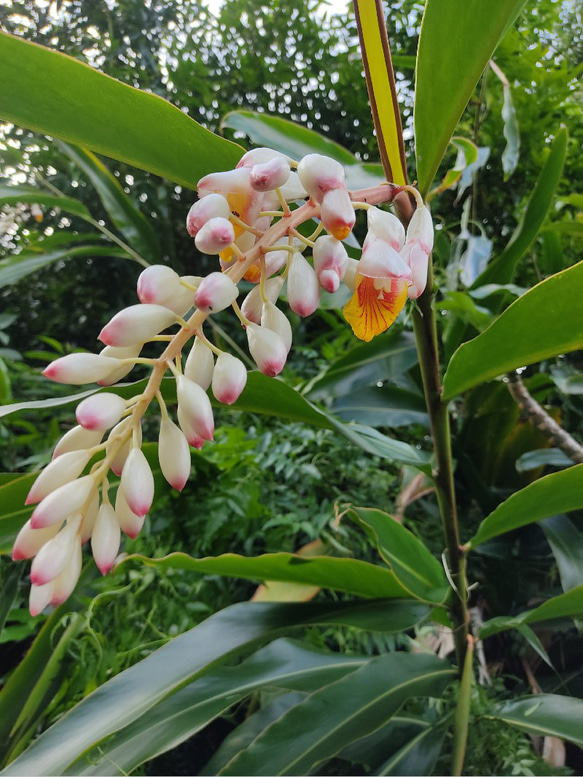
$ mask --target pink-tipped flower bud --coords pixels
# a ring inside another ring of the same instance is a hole
[[[237,169],[244,167],[248,168],[252,168],[257,165],[267,163],[275,159],[279,159],[285,161],[289,167],[290,158],[279,152],[273,149],[265,147],[259,147],[246,152],[236,165]]]
[[[87,353],[73,353],[57,359],[49,364],[43,371],[44,376],[58,383],[82,384],[94,382],[104,379],[114,371],[122,366],[119,359]]]
[[[60,523],[73,514],[81,512],[96,486],[93,476],[88,475],[66,484],[54,490],[39,503],[31,515],[31,526],[36,529]]]
[[[223,195],[216,193],[212,193],[203,197],[191,206],[186,219],[186,227],[189,235],[194,238],[204,225],[213,218],[220,218],[229,219],[231,214],[229,204],[227,200]]]
[[[125,411],[126,407],[126,403],[124,399],[114,393],[104,392],[88,397],[79,404],[76,409],[76,418],[79,424],[86,429],[93,430],[104,431],[117,424]]]
[[[52,539],[59,530],[59,524],[53,525],[40,529],[33,529],[29,519],[20,530],[13,545],[12,556],[13,560],[15,561],[33,558],[48,541]]]
[[[110,357],[121,360],[137,358],[142,350],[143,343],[135,343],[129,346],[121,347],[106,346],[100,352],[100,356]],[[112,371],[104,378],[97,381],[100,385],[105,386],[113,385],[122,379],[131,372],[136,364],[129,362],[123,363],[116,369]]]
[[[212,440],[214,433],[214,418],[211,404],[207,394],[198,384],[181,375],[176,378],[178,406],[186,418],[189,425],[198,436],[206,440]]]
[[[58,488],[76,479],[84,469],[90,459],[90,453],[84,450],[63,453],[52,461],[39,475],[31,488],[25,501],[26,505],[36,504]]]
[[[244,316],[251,321],[258,324],[261,318],[263,303],[260,286],[258,285],[248,294],[243,302],[241,309]],[[275,303],[279,296],[285,281],[280,277],[268,279],[264,285],[265,296],[267,300]]]
[[[78,534],[80,523],[79,515],[68,521],[67,525],[40,549],[32,564],[31,571],[31,581],[33,585],[40,586],[52,581],[62,572],[70,561],[75,549],[75,544],[79,542]]]
[[[104,434],[99,430],[94,431],[85,429],[80,426],[75,426],[67,432],[58,442],[53,452],[52,457],[54,459],[68,452],[88,449],[100,443]]]
[[[234,227],[228,219],[217,217],[208,221],[200,230],[197,234],[195,240],[195,244],[198,250],[202,253],[213,255],[220,253],[235,241],[235,234]]]
[[[247,380],[247,369],[241,360],[227,353],[223,353],[218,357],[212,381],[212,390],[215,397],[219,402],[229,405],[233,404],[239,397],[245,387]]]
[[[183,432],[170,418],[166,417],[161,420],[159,439],[158,455],[162,473],[169,484],[178,491],[182,491],[190,475],[191,459],[189,444]]]
[[[128,417],[119,423],[110,433],[106,447],[106,454],[110,461],[111,470],[118,476],[122,474],[123,467],[131,449],[134,427],[132,418]],[[116,444],[120,436],[127,439],[114,455],[112,450]],[[141,425],[136,426],[137,442],[138,446],[141,446],[142,440],[142,432]]]
[[[344,186],[345,175],[343,166],[338,162],[328,157],[317,154],[309,154],[300,160],[297,170],[300,182],[311,198],[317,203],[321,203],[325,193]]]
[[[206,441],[206,440],[199,435],[195,430],[192,424],[191,419],[185,411],[185,410],[178,405],[177,413],[177,417],[179,425],[185,436],[190,446],[191,446],[201,451]]]
[[[116,496],[115,506],[115,510],[118,522],[121,529],[130,539],[135,539],[141,531],[145,520],[145,516],[138,516],[131,510],[124,496],[122,488],[118,488]]]
[[[314,268],[321,286],[327,291],[331,293],[335,292],[344,276],[348,262],[348,255],[342,243],[331,236],[321,236],[316,240],[313,251]]]
[[[145,456],[140,448],[134,447],[130,452],[123,467],[120,486],[123,490],[124,496],[131,510],[137,515],[141,517],[147,514],[151,506],[154,495],[154,481],[151,469]]]
[[[254,165],[251,169],[250,178],[250,183],[253,189],[259,192],[271,191],[284,185],[287,181],[290,175],[290,168],[288,162],[282,158],[275,157],[269,161]]]
[[[177,321],[176,313],[160,305],[148,304],[138,304],[124,309],[117,313],[101,331],[98,338],[107,345],[119,347],[129,346],[147,341]]]
[[[262,199],[262,195],[254,190],[250,184],[250,168],[242,167],[235,170],[213,173],[206,176],[198,182],[198,191],[199,197],[205,197],[213,192],[223,194],[227,200],[231,212],[248,224],[253,224],[256,220],[260,211]]]
[[[119,551],[121,534],[119,524],[116,513],[110,503],[104,502],[99,509],[91,538],[91,547],[93,556],[97,566],[103,575],[108,573],[112,567]]]
[[[402,278],[410,282],[412,279],[411,270],[401,255],[384,240],[372,239],[368,238],[362,253],[362,257],[359,263],[358,272],[362,275],[373,278]]]
[[[301,253],[296,252],[292,255],[287,282],[287,292],[289,305],[294,312],[303,317],[309,316],[317,309],[320,298],[319,281],[313,268]]]
[[[212,380],[214,368],[214,354],[201,338],[196,337],[193,345],[187,358],[184,369],[184,375],[190,380],[196,383],[205,391],[209,388]]]
[[[194,291],[183,286],[179,275],[169,267],[162,265],[153,265],[144,270],[140,275],[137,284],[137,291],[141,304],[156,304],[164,307],[181,316],[185,314],[193,305]]]
[[[51,605],[58,606],[67,600],[72,593],[77,583],[81,573],[82,565],[82,553],[81,544],[79,541],[75,543],[73,551],[68,563],[60,574],[52,582],[52,590]]]
[[[262,326],[251,323],[246,327],[249,349],[252,356],[261,372],[270,377],[274,377],[280,373],[285,365],[287,357],[287,349],[280,337],[273,331]]]
[[[407,229],[406,236],[406,243],[414,240],[418,241],[424,251],[429,254],[433,248],[434,238],[434,233],[433,224],[430,212],[428,208],[424,206],[418,206],[412,216]]]
[[[210,313],[216,313],[228,307],[237,299],[239,292],[238,288],[228,276],[220,272],[213,272],[204,278],[197,290],[194,300],[196,307],[200,310]]]
[[[29,596],[29,611],[31,616],[35,617],[43,612],[47,606],[51,603],[53,592],[53,583],[49,583],[42,586],[31,585]]]
[[[81,532],[81,543],[84,544],[89,540],[92,534],[100,504],[99,495],[97,489],[93,494],[86,509],[82,517]]]
[[[367,224],[369,233],[375,238],[387,242],[391,247],[397,251],[401,249],[405,241],[405,230],[403,225],[397,217],[389,212],[383,211],[376,207],[370,207],[367,212]]]
[[[429,255],[417,240],[407,241],[405,245],[400,251],[400,255],[407,264],[411,271],[412,277],[412,282],[408,290],[408,296],[412,299],[417,299],[423,292],[426,286],[428,273]]]
[[[321,219],[325,228],[332,236],[338,240],[343,240],[348,237],[355,223],[355,212],[348,191],[344,188],[338,188],[328,192],[323,196],[321,208]]]
[[[267,301],[263,306],[261,321],[261,326],[275,332],[281,339],[288,353],[291,348],[292,342],[292,330],[291,325],[288,319],[285,315],[274,303]]]

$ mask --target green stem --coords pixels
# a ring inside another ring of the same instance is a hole
[[[434,482],[447,551],[447,559],[453,591],[453,600],[450,607],[458,666],[463,667],[467,645],[468,623],[464,552],[460,546],[454,485],[448,405],[442,401],[442,394],[436,321],[433,305],[433,273],[430,265],[426,290],[418,299],[416,308],[413,312],[413,323],[426,402],[429,416],[434,447],[435,463],[433,473]]]
[[[455,717],[452,762],[452,777],[459,777],[462,773],[466,749],[469,720],[471,701],[471,693],[473,682],[473,664],[474,638],[469,634],[467,642],[467,647]]]

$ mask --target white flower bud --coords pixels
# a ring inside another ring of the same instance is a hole
[[[84,544],[90,539],[96,519],[100,504],[98,491],[96,490],[93,494],[87,507],[82,517],[81,538],[81,543]]]
[[[420,244],[423,250],[429,255],[433,247],[434,239],[434,230],[430,212],[428,208],[424,206],[418,206],[412,216],[407,229],[406,238],[406,243],[416,239]]]
[[[313,251],[314,268],[322,288],[331,293],[335,292],[338,288],[340,282],[344,276],[348,262],[348,255],[342,243],[331,236],[321,236],[316,240]]]
[[[84,469],[91,457],[87,451],[81,450],[64,453],[52,461],[39,475],[31,488],[25,501],[26,505],[38,503],[54,490],[76,479]]]
[[[199,435],[198,435],[193,426],[190,418],[184,409],[178,406],[177,415],[178,422],[190,446],[194,447],[201,451],[206,440]]]
[[[300,181],[302,185],[313,200],[318,203],[322,202],[323,195],[327,192],[344,186],[345,176],[344,169],[340,163],[328,157],[317,154],[309,154],[300,161],[297,170]]]
[[[204,197],[214,192],[223,194],[228,202],[230,211],[248,224],[253,224],[256,220],[260,211],[262,199],[262,195],[251,188],[250,181],[250,168],[242,167],[234,170],[209,174],[198,182],[198,191],[199,197]]]
[[[274,331],[258,325],[251,323],[246,327],[249,349],[251,354],[261,372],[271,377],[278,375],[282,370],[285,365],[287,357],[287,352],[286,347],[281,339]]]
[[[191,456],[188,442],[183,432],[173,421],[167,417],[162,419],[160,427],[158,455],[162,473],[169,484],[178,491],[182,491],[190,475],[191,463]]]
[[[367,277],[378,278],[402,278],[410,282],[412,278],[411,272],[406,262],[398,252],[383,240],[372,239],[368,238],[358,267],[358,273]]]
[[[308,195],[308,194],[301,182],[297,173],[291,171],[287,182],[281,188],[281,194],[286,201],[304,200]]]
[[[203,197],[191,206],[186,219],[186,227],[189,235],[194,238],[203,226],[212,218],[220,217],[228,220],[231,214],[229,204],[223,195],[216,193],[212,193]]]
[[[106,346],[100,352],[100,356],[111,357],[122,360],[137,358],[142,350],[143,343],[139,342],[123,347]],[[122,379],[131,372],[135,364],[129,362],[121,364],[121,366],[111,372],[104,378],[97,381],[100,385],[105,386],[113,385]]]
[[[248,294],[242,304],[241,311],[245,317],[254,323],[259,323],[261,318],[263,303],[260,287],[258,284]],[[285,281],[280,276],[268,279],[264,285],[265,296],[267,300],[274,303],[278,299]]]
[[[228,276],[220,272],[213,272],[204,278],[197,290],[194,301],[197,308],[200,310],[211,313],[216,313],[228,307],[237,299],[239,292],[238,288]]]
[[[154,495],[154,481],[151,469],[146,458],[141,449],[134,447],[130,451],[122,470],[120,486],[129,507],[135,514],[141,517],[147,514],[151,506]]]
[[[91,539],[91,543],[92,553],[97,566],[103,575],[107,574],[113,565],[119,551],[121,532],[116,513],[110,503],[104,502],[99,509],[92,534]]]
[[[122,488],[118,488],[116,496],[115,509],[118,522],[121,529],[130,539],[135,539],[141,531],[145,520],[145,516],[138,516],[131,510],[124,496]]]
[[[31,526],[36,529],[59,523],[75,513],[81,512],[95,487],[95,481],[92,475],[87,475],[61,486],[53,491],[38,504],[31,516]]]
[[[59,524],[52,525],[41,529],[33,529],[29,519],[20,530],[13,545],[12,556],[14,561],[22,560],[32,558],[37,554],[44,545],[56,535],[60,528]]]
[[[375,238],[383,240],[391,245],[391,247],[398,251],[401,249],[405,241],[405,230],[403,224],[396,216],[389,212],[383,211],[378,208],[373,206],[368,209],[367,214],[367,224],[369,233]]]
[[[87,430],[80,426],[75,426],[67,432],[58,442],[53,452],[52,457],[54,459],[68,452],[82,450],[91,448],[101,442],[104,433],[99,430]]]
[[[200,437],[206,440],[212,440],[214,433],[214,418],[211,404],[207,394],[198,384],[181,375],[176,378],[178,406],[190,428]],[[183,426],[185,433],[191,442],[189,436]]]
[[[264,164],[276,159],[282,160],[289,164],[290,158],[280,152],[270,148],[264,147],[259,147],[246,152],[236,165],[237,170],[242,167],[251,168],[257,165]]]
[[[321,220],[326,230],[334,237],[338,240],[343,240],[348,237],[355,223],[355,212],[348,191],[344,188],[338,188],[328,192],[323,196],[321,208]]]
[[[148,304],[138,304],[124,309],[117,313],[101,331],[98,338],[107,345],[122,347],[145,342],[178,321],[175,313],[160,305]]]
[[[140,302],[144,304],[156,304],[164,307],[182,316],[193,306],[193,291],[181,285],[181,277],[168,266],[160,265],[153,265],[144,270],[138,278],[137,291]]]
[[[209,347],[199,337],[195,337],[194,343],[187,358],[184,369],[184,374],[189,380],[193,381],[206,391],[209,387],[212,379],[214,367],[214,358],[213,353]]]
[[[212,390],[215,397],[218,401],[228,405],[232,404],[238,399],[246,384],[247,380],[247,370],[243,362],[239,359],[227,353],[223,353],[218,357],[212,381]]]
[[[73,353],[57,359],[49,364],[42,373],[46,377],[56,382],[62,383],[81,384],[95,382],[103,379],[122,366],[118,359],[87,353]]]
[[[52,582],[52,591],[51,604],[57,606],[67,600],[73,591],[78,581],[82,567],[82,557],[81,542],[76,542],[68,563],[63,570]]]
[[[44,611],[44,610],[51,602],[53,591],[53,584],[52,582],[42,586],[38,586],[32,585],[30,589],[29,598],[29,611],[31,616],[35,617]]]
[[[107,392],[105,392],[89,396],[79,404],[76,409],[76,419],[81,426],[87,429],[92,430],[105,431],[118,423],[126,408],[126,403],[123,398],[115,394]]]
[[[75,549],[75,544],[80,542],[78,534],[80,520],[80,516],[76,516],[69,520],[66,526],[41,548],[33,561],[31,569],[31,581],[33,585],[40,586],[52,581],[62,572],[70,561]]]
[[[133,419],[129,417],[119,423],[110,433],[106,448],[106,456],[111,459],[110,464],[111,469],[116,475],[120,476],[132,446],[133,426]],[[112,458],[112,449],[118,438],[127,435],[126,441],[118,450]],[[141,424],[137,425],[137,444],[141,447],[142,439],[142,433]]]
[[[292,330],[291,325],[288,319],[285,315],[274,303],[267,301],[263,306],[261,321],[261,326],[274,331],[281,339],[288,353],[292,344]]]
[[[290,175],[290,168],[288,162],[282,158],[275,157],[268,161],[255,165],[251,168],[250,183],[253,189],[260,192],[271,191],[284,185],[287,181]]]
[[[220,253],[235,241],[235,233],[234,228],[230,221],[224,218],[217,217],[210,220],[200,229],[195,238],[195,244],[198,250],[203,253],[212,255]]]
[[[296,252],[292,255],[287,282],[287,292],[289,305],[294,312],[303,317],[311,315],[318,307],[320,295],[318,278],[313,268],[301,253]]]
[[[410,269],[412,274],[412,283],[409,287],[408,292],[408,296],[412,299],[417,299],[423,292],[427,282],[429,259],[429,254],[423,248],[420,242],[414,240],[412,241],[407,241],[405,245],[401,250],[400,254]]]

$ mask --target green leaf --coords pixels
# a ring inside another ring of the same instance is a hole
[[[428,419],[424,399],[418,394],[389,385],[380,387],[366,387],[358,389],[350,394],[344,395],[335,400],[331,408],[332,412],[345,422],[352,421],[364,423],[374,427],[385,426],[394,428],[415,424],[428,425]]]
[[[0,405],[11,401],[12,397],[12,391],[10,375],[6,363],[2,357],[0,357]]]
[[[461,3],[457,0],[427,0],[419,39],[416,76],[416,89],[414,115],[418,181],[421,194],[426,194],[436,173],[450,139],[479,79],[502,36],[516,18],[526,0],[492,0],[486,3]]]
[[[84,219],[91,219],[91,215],[87,208],[80,202],[73,198],[67,197],[59,197],[46,193],[39,189],[28,186],[0,186],[0,205],[14,205],[18,203],[35,203],[46,207],[52,209],[58,208],[72,215],[78,216]]]
[[[453,676],[453,670],[444,662],[429,654],[388,653],[373,659],[361,668],[313,693],[265,729],[251,744],[228,763],[220,773],[224,775],[284,775],[308,774],[321,762],[334,756],[350,743],[371,733],[394,714],[406,699],[416,696],[440,695]]]
[[[361,387],[375,385],[380,381],[396,379],[417,363],[417,351],[412,333],[396,329],[375,338],[369,343],[358,345],[352,348],[344,355],[332,362],[324,374],[310,383],[305,392],[308,397],[314,400],[346,395]]]
[[[454,166],[445,175],[440,185],[430,192],[427,198],[428,202],[437,194],[447,190],[456,185],[461,178],[463,171],[478,162],[478,146],[472,141],[462,137],[454,137],[449,141],[457,150],[457,156]]]
[[[563,618],[577,618],[583,615],[583,584],[569,591],[547,600],[534,609],[526,611],[516,616],[500,616],[486,621],[480,629],[480,638],[486,638],[502,631],[512,628],[520,629],[525,624],[535,623]]]
[[[565,129],[561,129],[557,133],[551,150],[540,173],[539,177],[530,197],[524,214],[504,251],[492,261],[475,282],[474,287],[492,283],[506,284],[512,281],[518,263],[529,249],[541,228],[554,198],[554,193],[561,178],[567,149],[568,136]]]
[[[551,375],[553,380],[562,393],[572,395],[583,395],[583,373],[579,373],[566,375],[562,373],[559,369],[553,369]]]
[[[364,603],[340,602],[316,604],[277,604],[245,603],[233,605],[211,616],[201,624],[172,640],[138,663],[109,680],[62,717],[36,740],[25,752],[4,770],[4,775],[61,774],[87,750],[144,715],[169,695],[195,680],[218,663],[234,656],[260,641],[274,638],[297,626],[320,623],[337,623],[364,628],[383,628],[391,618],[390,602],[379,600]],[[441,661],[438,668],[426,680],[440,686],[450,678],[451,672]],[[423,605],[415,604],[407,606],[423,609]]]
[[[0,116],[7,121],[89,148],[97,152],[164,177],[194,189],[198,180],[207,173],[234,167],[242,154],[240,147],[206,130],[181,111],[155,94],[144,92],[122,83],[71,57],[1,32],[0,37],[0,59],[2,63],[2,77],[0,81]]]
[[[7,617],[16,597],[23,570],[22,566],[14,564],[10,566],[2,577],[0,589],[0,636],[3,632]]]
[[[27,250],[0,261],[0,288],[15,283],[25,277],[58,261],[62,261],[77,257],[116,257],[126,259],[133,259],[130,255],[121,249],[100,245],[86,245],[59,249],[46,253],[38,253]]]
[[[572,466],[573,462],[563,451],[557,448],[547,448],[528,451],[520,456],[516,462],[516,470],[521,473],[534,470],[544,466],[563,467],[561,468]]]
[[[444,378],[444,399],[450,399],[472,387],[518,367],[534,363],[555,355],[578,349],[583,345],[583,332],[580,319],[580,301],[583,295],[583,261],[542,281],[512,303],[486,330],[469,342],[462,344],[452,356]]]
[[[520,145],[520,137],[517,117],[510,87],[506,82],[503,86],[503,95],[502,117],[504,124],[503,133],[506,140],[506,146],[501,156],[505,182],[512,175],[518,164]]]
[[[401,777],[431,774],[442,749],[443,741],[447,732],[449,721],[441,722],[428,726],[414,736],[385,762],[381,767],[374,771],[377,775],[395,775],[395,777]]]
[[[151,223],[136,206],[130,197],[126,194],[118,181],[95,155],[83,148],[75,147],[63,142],[57,142],[58,146],[85,174],[97,192],[104,207],[117,229],[122,233],[131,247],[150,263],[156,263],[160,261],[161,251],[157,235]]]
[[[136,560],[146,565],[160,568],[184,569],[204,574],[218,574],[258,581],[279,581],[311,584],[320,587],[343,591],[366,598],[385,597],[409,597],[410,593],[401,586],[393,573],[381,566],[354,559],[319,556],[307,557],[289,553],[275,553],[252,557],[246,557],[231,553],[198,559],[183,553],[176,552],[159,559],[152,559],[136,554],[124,558],[121,563]]]
[[[381,165],[360,164],[354,155],[344,147],[318,133],[289,120],[278,117],[245,110],[237,110],[226,114],[221,123],[221,127],[225,127],[244,133],[257,145],[272,148],[298,161],[304,156],[311,153],[323,154],[336,160],[345,166],[347,187],[354,189],[375,185],[385,180]]]
[[[583,463],[562,471],[550,474],[533,482],[523,489],[515,493],[502,503],[488,516],[483,520],[474,536],[466,545],[471,549],[496,536],[548,517],[583,507]]]
[[[311,691],[340,678],[364,665],[369,658],[361,655],[343,656],[335,653],[318,651],[295,641],[279,639],[257,652],[237,667],[220,668],[210,672],[193,683],[162,700],[155,708],[108,739],[86,752],[68,768],[66,773],[82,775],[97,774],[125,774],[136,769],[141,764],[176,746],[200,731],[214,719],[255,691],[265,686],[306,691]]]
[[[540,522],[540,525],[550,546],[556,561],[563,590],[567,591],[579,585],[583,579],[583,538],[570,519],[563,515],[557,515]]]
[[[413,534],[387,513],[372,508],[350,507],[348,514],[364,527],[373,539],[381,556],[391,568],[398,579],[414,596],[437,603],[443,602],[448,589],[447,581],[442,566],[432,555],[425,545]]]
[[[538,694],[497,704],[490,709],[486,717],[501,720],[529,734],[537,736],[554,736],[574,743],[583,748],[583,728],[580,723],[583,718],[583,700],[575,698],[553,694]]]

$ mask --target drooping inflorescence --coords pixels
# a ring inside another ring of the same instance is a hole
[[[58,441],[51,463],[39,474],[28,495],[26,504],[37,505],[18,535],[13,550],[13,559],[32,559],[30,609],[33,615],[64,601],[73,592],[82,568],[82,545],[89,540],[96,564],[104,575],[111,569],[119,552],[122,532],[133,539],[139,533],[154,498],[154,477],[142,447],[142,418],[155,399],[160,411],[158,455],[162,474],[172,487],[181,491],[189,477],[191,462],[190,446],[201,449],[214,435],[214,418],[208,388],[219,403],[234,404],[247,384],[247,369],[240,359],[216,347],[205,337],[204,326],[207,317],[232,306],[246,332],[249,350],[261,373],[277,376],[285,365],[293,337],[292,326],[278,303],[285,285],[289,307],[300,316],[310,316],[319,306],[321,288],[333,294],[343,284],[353,292],[343,311],[356,336],[367,341],[391,326],[408,297],[417,298],[424,290],[433,238],[432,218],[415,190],[409,189],[418,203],[406,231],[397,217],[374,206],[390,201],[401,188],[387,184],[349,193],[340,163],[315,153],[306,156],[298,163],[271,149],[259,148],[244,154],[235,170],[210,174],[198,182],[198,199],[187,215],[186,226],[200,252],[219,255],[220,268],[205,277],[180,276],[168,266],[154,265],[143,271],[137,282],[138,303],[117,313],[98,335],[105,347],[98,354],[74,353],[53,361],[43,373],[59,383],[113,385],[127,376],[136,364],[149,365],[151,372],[144,391],[126,400],[113,391],[102,391],[85,398],[76,409],[77,424]],[[350,257],[343,243],[355,225],[355,209],[367,209],[368,230],[359,261]],[[173,421],[160,391],[162,379],[169,372],[176,380],[177,412]],[[163,344],[158,358],[140,357],[144,344],[154,341]],[[256,284],[238,307],[239,282],[243,279]],[[299,232],[300,225],[313,223],[313,233],[308,237]],[[120,480],[113,499],[112,474]]]

